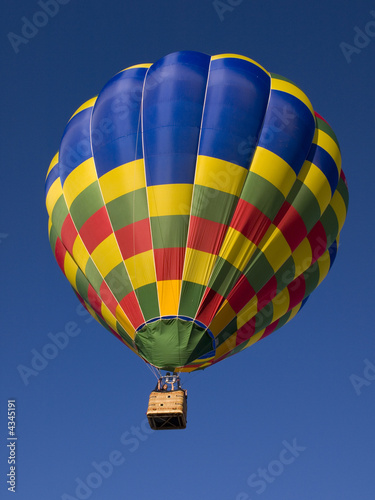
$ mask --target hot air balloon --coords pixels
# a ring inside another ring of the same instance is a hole
[[[326,276],[335,258],[339,237],[347,212],[348,192],[337,139],[330,126],[313,108],[305,94],[288,79],[269,72],[250,58],[234,54],[209,55],[184,50],[168,55],[155,63],[132,66],[116,74],[95,97],[78,108],[67,124],[58,152],[51,162],[46,179],[46,203],[49,216],[50,243],[58,264],[87,310],[122,342],[151,366],[175,373],[203,369],[243,350],[281,327],[296,315],[312,292]]]

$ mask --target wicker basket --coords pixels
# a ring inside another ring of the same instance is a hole
[[[174,429],[182,429],[186,428],[187,416],[187,398],[184,390],[176,390],[174,391],[153,391],[150,395],[147,413],[148,420],[151,428],[155,430]]]

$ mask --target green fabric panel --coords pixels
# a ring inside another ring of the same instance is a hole
[[[348,210],[349,198],[349,194],[348,189],[343,179],[341,178],[340,178],[336,189],[338,192],[342,197],[346,207],[346,210]]]
[[[85,270],[84,272],[89,282],[100,297],[99,289],[103,281],[103,277],[102,277],[94,263],[90,257],[86,265]]]
[[[96,212],[104,205],[103,200],[98,181],[95,181],[81,192],[75,199],[72,203],[70,209],[70,213],[78,231],[79,231],[85,222]]]
[[[93,316],[95,320],[107,330],[112,333],[112,330],[110,326],[106,323],[104,319],[102,319],[100,315],[95,311],[94,312],[95,315]],[[92,309],[92,306],[86,301],[85,300],[86,305]]]
[[[290,310],[282,316],[281,317],[278,322],[277,326],[273,333],[280,328],[286,324],[289,320],[292,311]]]
[[[81,268],[78,268],[76,276],[76,285],[79,295],[84,299],[87,304],[88,302],[88,291],[89,283],[86,277],[80,269]]]
[[[257,208],[272,221],[277,214],[285,199],[283,194],[270,182],[255,173],[250,171],[248,174],[243,190],[240,197]]]
[[[290,83],[294,85],[295,85],[292,81],[286,78],[285,77],[275,73],[270,73],[271,79],[275,79],[285,81]]]
[[[134,343],[132,339],[125,330],[119,322],[116,322],[117,330],[119,334],[124,340],[128,345],[134,347]]]
[[[257,333],[271,324],[273,316],[273,306],[272,302],[270,302],[262,308],[255,316],[255,333]]]
[[[191,317],[195,317],[201,300],[205,291],[206,287],[203,285],[188,281],[183,281],[182,283],[181,298],[179,308],[179,315]]]
[[[252,258],[250,262],[246,267],[244,273],[250,284],[256,293],[269,281],[274,274],[273,268],[272,268],[263,252],[257,248],[254,253]]]
[[[171,319],[163,319],[146,324],[136,335],[135,341],[139,354],[143,357],[150,363],[160,369],[171,371],[180,366],[184,366],[203,355],[213,350],[213,346],[212,339],[204,329],[191,322],[175,318]]]
[[[52,225],[50,230],[49,237],[51,248],[55,256],[55,251],[56,243],[58,236],[57,232],[54,226],[55,225]]]
[[[281,267],[275,274],[275,277],[277,281],[277,289],[280,293],[294,278],[295,270],[295,265],[294,260],[292,256],[290,256]]]
[[[133,291],[133,287],[131,283],[124,264],[120,263],[109,272],[105,278],[107,284],[117,301],[119,302],[128,294]]]
[[[61,232],[62,226],[68,214],[68,209],[64,198],[62,194],[56,202],[52,211],[52,213],[51,220],[54,227],[59,236],[61,236]]]
[[[240,271],[230,263],[221,257],[218,257],[215,264],[212,275],[209,281],[208,286],[218,293],[224,297],[226,297],[232,289],[237,280],[241,276],[241,271]]]
[[[121,196],[111,201],[106,205],[108,212],[114,231],[115,231],[135,222],[149,217],[148,209],[146,188],[142,188]]]
[[[234,317],[229,324],[225,326],[221,332],[217,335],[216,340],[217,347],[224,343],[227,339],[237,331],[237,317]]]
[[[310,266],[304,273],[305,283],[306,288],[304,298],[305,298],[311,294],[315,289],[318,285],[320,276],[320,272],[318,263],[316,262]]]
[[[237,346],[231,351],[230,352],[226,357],[227,358],[228,358],[242,351],[245,347],[248,340],[246,340]]]
[[[112,329],[106,322],[102,317],[97,314],[97,319],[101,325],[107,329],[108,331],[112,333]]]
[[[334,132],[331,128],[325,121],[318,118],[316,118],[316,124],[317,128],[323,131],[332,138],[333,141],[335,142],[339,149],[340,151],[340,147],[338,141],[338,140]]]
[[[306,227],[308,234],[319,219],[321,215],[320,208],[319,204],[316,198],[309,188],[297,179],[292,189],[287,198],[287,200],[294,207],[301,217]]]
[[[206,356],[210,353],[215,353],[214,345],[213,344],[213,340],[208,333],[204,329],[203,334],[198,326],[191,327],[191,332],[189,340],[190,345],[194,347],[190,354],[189,358],[187,360],[186,365],[204,356]]]
[[[166,215],[168,216],[150,217],[153,245],[154,248],[181,248],[186,246],[187,234],[189,222],[189,215]]]
[[[327,237],[327,248],[329,248],[336,239],[339,229],[338,221],[335,212],[331,206],[329,205],[326,209],[322,216],[320,220],[325,230]]]
[[[211,188],[198,185],[195,185],[191,214],[192,215],[223,224],[228,224],[230,220],[238,200],[236,196]]]
[[[146,321],[156,317],[160,317],[160,313],[158,303],[158,297],[156,283],[150,283],[139,288],[135,290],[136,295],[138,299],[140,307]]]

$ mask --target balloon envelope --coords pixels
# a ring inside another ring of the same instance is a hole
[[[66,126],[58,153],[51,162],[46,181],[46,202],[49,215],[50,242],[57,261],[81,301],[94,317],[144,360],[159,368],[178,371],[190,371],[206,367],[242,350],[279,328],[295,316],[311,293],[326,276],[335,257],[339,235],[346,216],[348,196],[338,142],[331,128],[313,109],[306,95],[290,81],[267,71],[257,63],[241,55],[229,54],[213,56],[189,51],[170,54],[153,64],[142,64],[125,69],[113,77],[96,97],[83,104],[74,114]]]

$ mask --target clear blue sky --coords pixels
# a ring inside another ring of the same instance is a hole
[[[8,490],[7,400],[17,400],[16,497],[22,500],[120,499],[239,500],[373,500],[375,496],[375,370],[375,335],[372,316],[374,293],[374,180],[373,155],[375,120],[375,5],[372,1],[327,0],[323,3],[270,0],[176,0],[124,2],[116,0],[41,2],[48,13],[35,1],[2,2],[0,45],[2,65],[1,92],[1,219],[0,224],[1,300],[0,497],[13,498]],[[156,381],[144,363],[79,309],[75,297],[53,258],[47,235],[47,215],[44,204],[44,180],[50,160],[56,151],[66,122],[79,105],[96,94],[113,74],[130,65],[152,61],[182,48],[214,54],[233,52],[253,58],[268,70],[293,80],[309,97],[315,110],[329,122],[339,139],[350,195],[349,214],[342,233],[340,248],[332,271],[294,320],[253,347],[206,371],[182,377],[189,394],[188,427],[185,431],[151,433],[145,424],[146,401]],[[31,370],[33,356],[44,351],[52,358],[22,378],[20,365]],[[52,336],[67,329],[71,335],[63,348],[47,350]],[[39,24],[36,31],[28,22]]]

